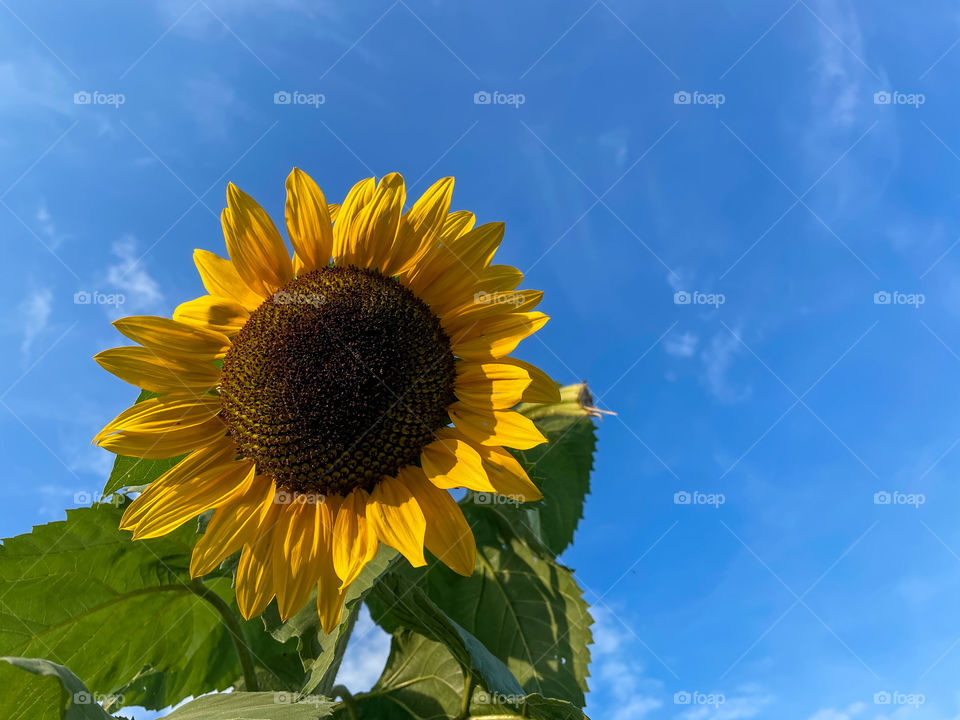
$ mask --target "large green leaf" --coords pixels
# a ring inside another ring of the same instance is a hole
[[[297,613],[282,624],[274,603],[263,616],[263,621],[267,629],[277,641],[285,643],[293,639],[297,639],[297,648],[306,676],[302,688],[303,692],[327,695],[331,694],[338,670],[363,601],[377,580],[398,561],[399,555],[393,550],[384,546],[348,589],[340,623],[330,634],[323,633],[316,608],[316,598],[315,591],[308,603]]]
[[[0,654],[24,656],[43,655],[68,664],[96,694],[125,695],[127,704],[137,704],[156,709],[170,706],[189,696],[232,686],[242,673],[232,636],[212,604],[195,594],[199,586],[188,577],[189,557],[196,536],[191,523],[160,539],[132,542],[128,533],[117,530],[123,508],[100,504],[68,511],[67,520],[36,527],[33,532],[6,540],[0,550]],[[213,575],[205,585],[225,603],[234,602],[230,577]],[[249,632],[255,632],[258,626],[248,623]]]
[[[98,703],[99,698],[95,697],[75,674],[65,667],[43,659],[15,657],[0,657],[0,716],[6,720],[114,720]]]
[[[376,583],[368,600],[373,619],[390,633],[396,633],[399,627],[404,627],[417,631],[429,639],[443,643],[462,666],[469,671],[474,671],[488,691],[494,694],[520,696],[524,691],[504,663],[492,654],[478,639],[455,622],[430,600],[420,587],[396,573],[389,573]]]
[[[405,574],[424,588],[432,601],[457,623],[477,638],[497,657],[504,662],[528,694],[535,693],[568,701],[579,707],[584,706],[590,655],[588,646],[592,641],[588,608],[570,570],[551,558],[538,556],[527,544],[512,534],[497,532],[494,528],[476,526],[478,563],[473,576],[463,578],[434,560],[425,570],[405,570]]]
[[[213,694],[198,698],[184,705],[165,717],[165,720],[315,720],[330,716],[337,704],[329,699],[318,696],[303,696],[288,692],[233,692],[235,693]]]
[[[392,639],[390,655],[381,677],[369,692],[345,699],[345,707],[338,709],[334,716],[338,720],[462,720],[484,717],[522,717],[537,720],[587,720],[582,712],[567,702],[544,698],[538,695],[504,694],[487,690],[475,682],[475,678],[464,669],[445,644],[434,641],[412,630],[400,629]]]

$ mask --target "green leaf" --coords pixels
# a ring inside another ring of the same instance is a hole
[[[541,501],[533,503],[512,503],[486,493],[469,493],[463,502],[470,524],[495,522],[502,532],[520,537],[539,553],[556,557],[570,544],[583,513],[584,500],[589,491],[589,482],[596,442],[593,417],[597,412],[590,406],[591,400],[585,383],[561,388],[561,402],[554,404],[523,404],[517,409],[532,419],[548,439],[548,443],[529,450],[514,453],[544,495]]]
[[[211,604],[196,595],[188,573],[190,553],[196,536],[190,523],[163,538],[133,542],[118,527],[123,509],[100,503],[92,507],[68,510],[67,520],[36,527],[33,532],[3,541],[0,557],[0,654],[68,658],[71,666],[95,693],[125,695],[127,704],[138,704],[154,709],[170,706],[189,696],[230,687],[242,673],[232,636]],[[230,577],[213,575],[205,585],[228,603],[234,602]]]
[[[426,569],[404,571],[412,579],[419,578],[428,595],[449,617],[482,642],[485,647],[506,664],[526,692],[569,701],[578,707],[584,706],[590,656],[588,646],[592,641],[588,608],[570,570],[548,557],[540,557],[525,543],[512,534],[496,533],[490,528],[476,527],[478,564],[473,575],[465,578],[454,573],[437,561],[432,561]]]
[[[155,480],[185,457],[184,455],[171,458],[159,459],[145,459],[118,455],[102,493],[104,498],[125,488],[133,488],[147,485]],[[150,398],[160,397],[157,393],[142,390],[135,403],[139,403]]]
[[[398,561],[399,553],[383,545],[374,559],[364,569],[360,575],[348,588],[340,624],[330,635],[323,632],[317,611],[315,590],[306,606],[282,624],[274,602],[263,616],[264,625],[277,641],[284,643],[293,638],[297,638],[297,648],[304,670],[307,674],[302,687],[303,692],[330,695],[349,639],[364,599],[378,579]]]
[[[486,690],[476,684],[444,644],[433,641],[412,630],[402,629],[392,639],[390,655],[383,673],[370,692],[345,698],[344,705],[333,714],[339,720],[450,720],[454,718],[507,717],[522,717],[537,720],[587,720],[584,713],[566,701],[544,698],[539,695],[506,695]]]
[[[77,676],[65,667],[42,659],[15,657],[0,657],[0,716],[7,720],[115,720],[98,704],[97,700]]]
[[[326,698],[318,696],[304,696],[288,692],[235,692],[229,693],[206,695],[184,705],[165,717],[165,720],[314,720],[330,716],[338,704]]]
[[[389,573],[377,582],[368,600],[373,619],[390,633],[395,633],[399,625],[414,630],[430,639],[444,644],[464,669],[475,672],[490,693],[518,696],[524,694],[520,685],[503,662],[496,657],[475,637],[451,619],[427,597],[421,588],[396,573]]]

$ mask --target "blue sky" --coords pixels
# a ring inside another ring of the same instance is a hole
[[[593,717],[725,719],[777,716],[807,720],[960,718],[960,524],[960,413],[960,130],[957,126],[960,18],[954,4],[932,0],[919,12],[908,4],[805,0],[757,3],[503,2],[482,3],[169,0],[59,4],[4,0],[0,5],[0,233],[3,242],[0,413],[7,468],[0,489],[0,528],[4,537],[61,517],[76,495],[100,489],[111,460],[88,439],[135,395],[89,359],[119,340],[107,323],[120,314],[165,313],[202,291],[189,257],[194,247],[224,250],[217,216],[232,180],[282,218],[284,178],[294,164],[307,170],[335,200],[359,178],[399,170],[416,193],[444,174],[457,176],[453,205],[508,224],[500,259],[523,269],[553,320],[519,352],[564,383],[588,379],[604,409],[592,496],[567,563],[573,566],[597,617],[589,710]],[[372,632],[349,662],[352,679],[369,682],[382,662],[382,639]],[[123,306],[74,303],[77,292],[124,295]],[[475,104],[478,92],[519,96],[514,104]],[[302,93],[303,103],[274,104],[277,92]]]

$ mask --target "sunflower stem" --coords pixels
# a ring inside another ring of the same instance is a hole
[[[354,703],[354,699],[352,695],[346,687],[342,685],[333,686],[332,692],[333,696],[341,698],[352,720],[357,720],[357,715]]]
[[[465,719],[469,717],[470,704],[474,683],[472,669],[467,669],[465,672],[464,690],[462,698],[460,712],[458,716],[459,719]]]
[[[255,692],[259,690],[259,683],[256,676],[255,667],[250,649],[246,642],[237,616],[229,605],[217,594],[197,579],[193,579],[187,586],[192,593],[209,603],[217,612],[230,633],[241,665],[246,691]]]

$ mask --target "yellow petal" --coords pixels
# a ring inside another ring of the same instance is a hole
[[[213,571],[227,558],[246,544],[251,544],[255,541],[260,522],[272,503],[275,492],[275,484],[269,476],[261,475],[254,478],[249,489],[215,511],[203,534],[196,544],[191,557],[190,574],[192,579]]]
[[[214,387],[219,383],[220,370],[209,361],[164,357],[147,348],[131,346],[110,349],[97,354],[94,358],[99,365],[121,379],[140,388],[159,393],[191,393],[200,395]]]
[[[250,312],[243,306],[236,302],[211,295],[206,295],[181,304],[174,310],[173,319],[185,323],[232,337],[240,330],[249,318]]]
[[[480,292],[489,293],[508,291],[517,288],[523,280],[524,276],[522,272],[514,267],[506,265],[490,265],[480,273],[480,277],[476,285],[472,289],[474,293]]]
[[[542,300],[543,291],[524,290],[522,291],[509,291],[489,293],[485,292],[475,292],[469,301],[443,314],[442,323],[446,333],[453,336],[479,323],[495,316],[532,310]]]
[[[330,552],[323,531],[321,513],[330,513],[322,507],[324,498],[314,493],[294,495],[291,502],[284,505],[278,515],[278,520],[274,533],[273,555],[274,571],[274,582],[281,619],[285,621],[301,608],[306,602],[321,573],[321,554]]]
[[[474,406],[495,409],[508,409],[521,402],[547,403],[560,402],[559,388],[556,383],[541,370],[530,364],[520,360],[509,358],[505,358],[497,361],[483,362],[458,362],[455,386],[457,397]]]
[[[268,297],[292,279],[292,267],[289,255],[281,237],[270,217],[251,197],[230,183],[227,190],[227,208],[220,214],[229,255],[243,281],[255,292],[263,298]]]
[[[356,489],[345,498],[337,513],[333,531],[332,557],[335,571],[341,582],[341,589],[346,588],[360,573],[368,562],[375,557],[378,547],[377,533],[367,520],[366,507],[370,497],[364,489]]]
[[[447,489],[461,487],[479,491],[495,492],[495,488],[491,485],[479,454],[460,432],[451,428],[444,428],[436,432],[437,439],[429,444],[422,450],[420,458],[422,468],[428,480],[439,488]]]
[[[325,197],[315,182],[306,173],[295,167],[286,180],[287,197],[285,211],[287,231],[300,265],[296,272],[305,272],[318,268],[328,265],[332,252],[333,242],[332,223]]]
[[[122,431],[141,433],[163,433],[172,432],[195,426],[207,421],[218,414],[220,410],[220,398],[209,396],[197,397],[165,397],[153,398],[137,403],[120,414],[101,430],[94,439],[94,443],[113,433]]]
[[[459,506],[447,492],[436,487],[428,481],[422,472],[410,472],[405,479],[422,511],[426,519],[425,545],[438,559],[460,575],[469,576],[473,573],[476,556],[475,538]]]
[[[181,430],[161,434],[120,431],[101,438],[97,444],[104,449],[119,455],[148,459],[160,459],[173,457],[200,449],[224,437],[226,433],[226,427],[218,416],[201,423]]]
[[[211,468],[191,479],[178,484],[175,492],[165,494],[159,499],[152,502],[132,531],[134,540],[158,537],[166,534],[205,511],[219,506],[248,490],[255,475],[254,463],[249,460],[242,460]]]
[[[404,272],[437,242],[443,229],[449,209],[454,183],[453,177],[447,177],[436,182],[415,202],[408,212],[403,215],[395,244],[383,269],[383,273],[388,276],[393,276]]]
[[[547,441],[531,420],[519,413],[512,411],[482,410],[459,402],[450,407],[449,413],[454,425],[472,442],[487,446],[503,446],[519,449],[529,449]]]
[[[351,229],[355,218],[372,197],[376,187],[376,183],[373,178],[367,178],[359,182],[350,190],[338,212],[333,229],[333,258],[336,264],[340,265],[349,264],[348,260],[353,251]]]
[[[540,500],[543,496],[538,487],[531,481],[523,467],[509,451],[503,448],[478,445],[474,447],[482,457],[484,467],[487,472],[489,480],[497,494],[508,496],[520,502],[526,502]]]
[[[272,570],[270,564],[274,530],[276,519],[280,506],[272,502],[268,513],[264,516],[256,533],[256,541],[244,546],[236,573],[236,594],[238,608],[245,619],[249,620],[261,614],[275,595]]]
[[[462,358],[478,360],[489,358],[494,359],[503,357],[513,351],[521,341],[541,329],[550,318],[541,312],[528,312],[499,315],[479,321],[450,340],[455,354]]]
[[[193,259],[201,277],[202,282],[209,295],[233,301],[250,311],[262,304],[263,298],[253,291],[243,280],[232,262],[204,249],[194,249]]]
[[[372,524],[380,540],[385,544],[399,551],[415,567],[423,566],[426,562],[423,554],[423,546],[425,530],[425,519],[419,506],[403,480],[406,468],[403,468],[396,478],[386,478],[376,485],[367,504],[367,518]]]
[[[236,446],[230,438],[223,437],[195,451],[164,473],[147,487],[125,511],[120,524],[120,529],[133,529],[156,505],[173,496],[180,485],[196,478],[210,469],[226,466],[236,458]]]
[[[380,269],[384,266],[393,246],[400,223],[402,209],[405,199],[405,188],[403,178],[397,173],[390,173],[381,179],[372,196],[350,223],[347,245],[349,250],[343,257],[343,262],[360,267]]]
[[[161,354],[191,358],[197,356],[201,359],[211,359],[223,357],[230,345],[228,338],[221,333],[186,324],[169,318],[149,316],[132,316],[116,320],[113,324],[122,334],[149,349]]]
[[[448,242],[443,242],[430,253],[429,260],[415,274],[411,285],[420,296],[432,306],[451,295],[458,295],[453,303],[447,302],[445,307],[455,307],[470,299],[462,294],[480,280],[480,273],[486,268],[503,238],[504,225],[501,221],[479,226]]]
[[[335,523],[341,501],[339,497],[328,496],[327,501],[318,507],[320,522],[323,538],[320,549],[320,575],[317,587],[317,609],[323,630],[327,633],[332,632],[339,622],[346,591],[346,584],[342,588],[334,566],[332,551],[335,541],[334,535]]]

